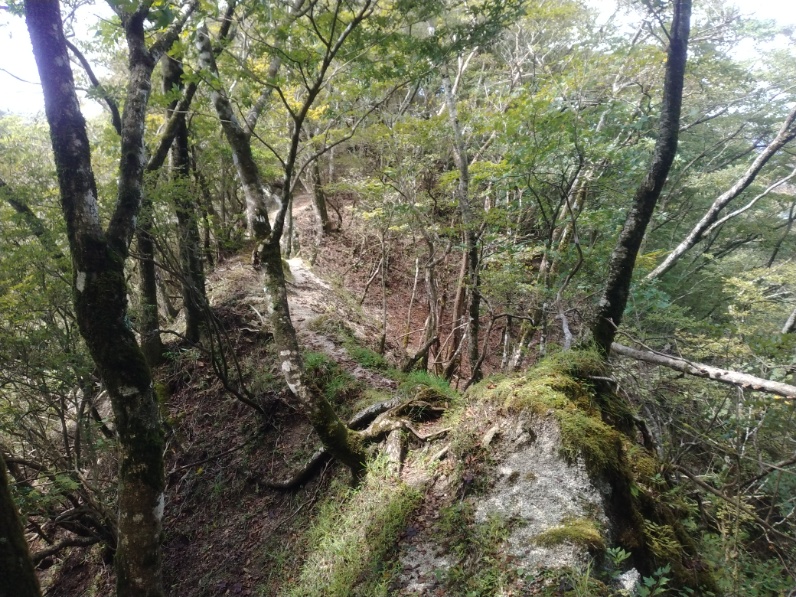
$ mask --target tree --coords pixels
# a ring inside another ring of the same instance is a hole
[[[113,4],[125,31],[129,52],[129,69],[127,99],[122,117],[121,152],[117,205],[106,229],[102,229],[97,202],[97,192],[85,122],[80,112],[57,0],[25,1],[25,13],[44,92],[45,104],[73,264],[73,285],[76,316],[80,330],[112,401],[120,450],[118,512],[117,595],[162,596],[160,543],[161,521],[164,507],[163,434],[150,371],[127,317],[127,289],[124,268],[142,199],[145,162],[143,135],[152,71],[160,56],[169,48],[197,3],[190,2],[149,48],[146,44],[145,23],[151,3],[133,6]]]
[[[0,597],[37,597],[41,595],[37,578],[29,556],[27,543],[25,539],[17,510],[10,494],[5,462],[0,452],[0,567],[3,571],[3,582],[0,586]]]
[[[200,29],[196,40],[200,64],[213,78],[211,97],[226,137],[235,157],[235,163],[246,197],[248,227],[251,235],[258,243],[254,256],[255,265],[263,269],[273,334],[284,377],[299,405],[314,427],[324,445],[333,455],[350,468],[356,480],[364,469],[365,457],[362,442],[357,433],[349,429],[317,389],[310,386],[307,380],[295,330],[290,317],[280,243],[287,213],[291,206],[297,155],[303,125],[308,113],[326,80],[327,73],[334,59],[351,33],[374,11],[375,2],[364,1],[351,15],[343,15],[341,2],[329,13],[328,40],[319,32],[323,47],[322,59],[315,73],[305,78],[306,94],[298,109],[293,109],[280,89],[280,96],[290,116],[291,130],[287,155],[282,159],[283,177],[281,204],[272,227],[269,221],[262,177],[251,148],[251,135],[241,125],[221,84],[207,29]],[[305,15],[318,32],[314,6]]]
[[[796,137],[796,108],[788,114],[775,137],[755,158],[740,178],[726,191],[716,198],[711,206],[682,242],[670,252],[660,265],[659,265],[644,278],[649,281],[661,276],[670,270],[680,258],[684,254],[702,240],[712,231],[730,218],[742,214],[745,209],[739,210],[719,219],[722,210],[752,184],[760,172],[773,156],[777,154],[782,148]],[[786,181],[794,175],[790,175],[769,188],[767,192]],[[752,203],[760,198],[759,195]]]
[[[184,114],[178,120],[170,153],[171,190],[178,222],[178,245],[183,303],[186,321],[186,340],[197,344],[201,338],[201,326],[205,316],[206,297],[204,275],[199,235],[197,211],[192,200],[190,182],[190,157],[188,129]],[[164,92],[183,89],[183,69],[181,61],[166,54],[162,59]],[[166,117],[171,118],[180,107],[176,98],[169,106]]]
[[[593,338],[598,349],[607,356],[626,307],[635,264],[648,225],[676,154],[679,132],[691,13],[691,0],[676,0],[672,24],[668,33],[669,44],[658,133],[654,151],[648,171],[642,183],[637,190],[623,228],[609,263],[607,279],[600,299],[592,328]]]

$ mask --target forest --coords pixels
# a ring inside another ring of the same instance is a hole
[[[46,108],[39,116],[0,115],[0,597],[391,596],[796,596],[796,263],[796,30],[745,15],[728,0],[324,0],[13,0],[0,8],[28,28]]]

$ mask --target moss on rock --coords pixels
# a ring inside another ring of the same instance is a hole
[[[656,498],[662,484],[668,483],[661,473],[664,467],[652,453],[637,444],[626,433],[627,422],[634,420],[628,403],[603,388],[595,389],[588,379],[593,376],[600,377],[605,363],[595,351],[579,350],[555,354],[520,376],[499,376],[488,378],[470,390],[469,399],[495,405],[510,414],[522,413],[540,417],[553,417],[560,427],[562,455],[571,463],[582,457],[591,478],[597,483],[611,488],[605,495],[615,542],[633,553],[634,564],[644,576],[666,563],[671,564],[674,585],[704,591],[715,591],[715,583],[708,568],[700,562],[694,542],[682,525],[683,510],[669,507]],[[577,518],[568,520],[536,536],[539,545],[567,542],[583,545],[594,551],[604,550],[605,542],[597,526],[588,519]]]
[[[570,543],[585,547],[593,552],[601,552],[605,550],[605,543],[601,531],[595,522],[587,518],[568,518],[563,520],[561,525],[551,528],[536,536],[534,541],[540,545],[547,546],[557,545],[563,543]]]

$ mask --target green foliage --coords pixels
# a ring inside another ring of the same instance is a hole
[[[351,358],[364,367],[371,369],[383,371],[389,369],[390,365],[384,357],[371,349],[353,344],[346,347]]]
[[[426,371],[413,371],[403,375],[398,388],[401,393],[409,397],[415,397],[421,394],[429,395],[436,395],[444,400],[453,401],[459,397],[458,393],[445,379],[435,375]]]
[[[363,385],[340,366],[323,353],[305,352],[304,357],[305,373],[309,382],[318,387],[329,402],[340,407],[348,407],[363,390]]]
[[[405,527],[407,519],[419,502],[421,496],[418,491],[390,477],[385,462],[378,460],[369,465],[367,477],[361,487],[355,490],[345,490],[342,495],[334,495],[324,503],[309,535],[310,548],[298,579],[284,594],[299,597],[336,597],[388,595],[388,587],[393,572],[390,563],[397,539]]]
[[[344,323],[334,318],[322,316],[311,322],[310,327],[317,331],[330,336],[343,345],[351,358],[364,367],[379,371],[389,371],[390,365],[384,357],[361,343],[356,337],[351,329]]]
[[[361,223],[363,256],[383,239],[397,280],[412,260],[440,259],[434,274],[448,301],[461,245],[461,222],[453,192],[459,180],[440,85],[443,67],[456,79],[456,104],[470,159],[470,194],[478,207],[482,297],[500,327],[510,314],[519,318],[504,328],[507,346],[528,334],[527,352],[563,343],[558,318],[567,313],[574,336],[582,338],[633,190],[646,172],[658,119],[669,3],[621,3],[628,15],[595,28],[595,14],[579,1],[467,2],[396,0],[378,4],[328,64],[322,55],[354,14],[347,4],[335,13],[319,3],[311,11],[292,16],[286,3],[252,3],[237,22],[244,30],[217,58],[240,116],[257,102],[264,88],[274,89],[252,134],[253,152],[267,183],[283,178],[290,131],[298,122],[300,159],[341,142],[321,157],[325,188],[337,196],[344,217]],[[661,351],[792,384],[796,334],[779,332],[795,303],[792,189],[780,188],[714,231],[667,275],[652,283],[640,281],[698,221],[718,194],[731,187],[778,128],[792,101],[793,48],[765,51],[755,63],[746,63],[733,53],[740,43],[761,47],[778,33],[773,25],[735,18],[731,8],[710,2],[696,7],[678,156],[636,266],[639,275],[621,331]],[[677,516],[690,516],[689,536],[698,536],[726,594],[775,594],[787,587],[796,557],[793,547],[774,538],[767,544],[753,518],[707,492],[696,505],[693,486],[668,470],[669,458],[721,492],[793,535],[794,464],[770,468],[792,457],[794,403],[625,362],[607,371],[599,356],[580,350],[554,354],[521,377],[491,377],[471,392],[506,409],[556,417],[567,459],[583,459],[592,471],[629,481],[635,506],[666,503]],[[85,472],[105,504],[112,491],[97,462],[111,459],[113,448],[80,406],[97,392],[92,365],[73,321],[70,268],[47,132],[39,122],[4,116],[0,121],[0,175],[44,226],[42,237],[0,196],[0,437],[5,447],[44,459],[52,478],[17,493],[26,513],[57,507],[84,489],[67,470]],[[171,204],[175,197],[195,197],[213,258],[245,246],[241,196],[231,152],[209,112],[207,90],[199,90],[190,120],[196,185],[175,184],[155,172],[146,183],[162,253],[175,243]],[[463,408],[461,400],[445,381],[422,372],[401,375],[342,324],[328,320],[321,326],[361,365],[398,380],[400,394]],[[89,125],[103,222],[115,205],[119,139],[103,117]],[[125,61],[118,17],[100,23],[92,40],[78,40],[105,72],[103,88],[122,98]],[[322,354],[306,354],[308,375],[332,403],[347,408],[363,395],[363,386]],[[686,559],[683,528],[664,516],[642,524],[643,540],[659,558]],[[792,171],[791,154],[777,155],[729,210],[740,206]],[[475,433],[454,433],[451,449],[472,473],[489,460]],[[641,415],[662,459],[616,432],[605,420],[631,421]],[[585,378],[616,377],[618,390],[638,411],[608,412],[626,401],[602,404]],[[146,123],[146,144],[154,146],[165,119],[164,107],[179,94],[155,92]],[[488,594],[500,585],[500,565],[471,582],[464,578],[468,563],[452,583],[463,593]],[[278,391],[284,383],[252,358],[243,368],[254,393]],[[177,2],[153,2],[146,28],[154,36],[176,20]],[[672,589],[681,571],[674,563],[671,571],[651,576],[648,594]],[[198,353],[185,353],[176,363],[184,379],[197,383]],[[572,585],[575,592],[597,591],[594,570],[587,568]],[[197,9],[213,30],[220,5],[202,0]],[[473,530],[462,553],[491,553]],[[188,82],[207,79],[185,51]],[[333,77],[312,92],[311,83],[328,66]],[[175,56],[191,46],[189,30],[171,51]],[[61,432],[62,423],[81,432],[81,451],[71,444],[77,434]],[[180,282],[167,271],[161,271],[167,291]],[[133,10],[132,0],[112,0],[114,7]],[[275,57],[283,63],[275,78],[268,71]]]
[[[663,595],[667,592],[667,586],[671,580],[667,575],[671,571],[669,566],[667,565],[655,570],[652,576],[643,578],[642,583],[637,592],[640,597],[653,597]]]

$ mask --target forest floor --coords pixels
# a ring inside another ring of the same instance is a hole
[[[310,425],[291,404],[288,391],[274,364],[259,273],[252,268],[246,251],[217,265],[207,279],[208,296],[223,333],[237,357],[242,379],[229,374],[233,384],[245,384],[268,414],[262,416],[224,390],[214,371],[209,356],[194,349],[172,346],[170,362],[157,371],[159,382],[167,391],[166,511],[164,517],[164,582],[168,596],[197,597],[224,595],[275,595],[298,572],[308,545],[307,530],[333,485],[347,485],[347,471],[332,463],[296,491],[276,491],[264,485],[293,476],[320,445]],[[330,397],[342,416],[348,416],[365,405],[392,397],[399,385],[376,368],[364,366],[348,353],[352,345],[376,348],[381,334],[381,296],[360,303],[367,271],[358,273],[349,260],[358,241],[340,230],[326,238],[313,268],[300,256],[290,259],[289,302],[294,323],[307,360],[327,360],[338,367],[332,373],[341,387]],[[113,568],[101,559],[99,549],[78,549],[47,571],[42,583],[51,597],[113,594]],[[300,197],[294,206],[296,224],[302,239],[312,239],[313,218],[307,197]],[[400,314],[393,321],[407,321],[410,285],[396,283],[389,292],[390,308]],[[387,357],[395,365],[404,352],[395,330],[388,329]]]

